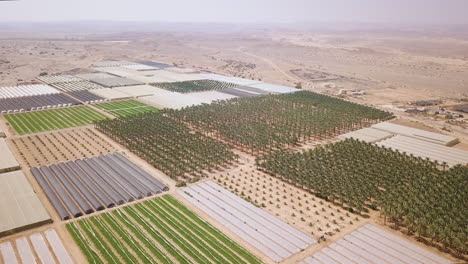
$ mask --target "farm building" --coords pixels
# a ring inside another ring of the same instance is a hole
[[[155,86],[145,85],[138,85],[134,86],[130,86],[114,88],[113,90],[115,90],[128,95],[132,97],[136,97],[149,96],[154,95],[158,88],[153,87]]]
[[[20,169],[20,166],[18,162],[15,158],[13,154],[7,144],[5,139],[1,138],[0,139],[0,151],[1,155],[0,164],[0,173],[16,170]]]
[[[132,70],[141,71],[157,70],[160,68],[156,67],[142,64],[134,64],[130,65],[126,65],[120,66],[123,68]]]
[[[201,92],[187,93],[186,95],[196,98],[203,101],[205,103],[209,104],[215,101],[220,100],[227,100],[235,98],[237,98],[237,96],[219,92],[220,91],[205,91]]]
[[[106,60],[108,61],[103,61],[92,64],[96,67],[118,67],[120,66],[133,65],[138,63],[127,61],[122,61],[110,60]]]
[[[154,67],[162,69],[170,67],[173,67],[173,65],[168,64],[159,62],[149,61],[139,61],[138,63],[145,65]]]
[[[105,72],[114,75],[122,77],[128,77],[139,74],[138,70],[128,68],[120,67],[100,67],[96,68],[92,68],[95,70],[101,72]]]
[[[20,259],[22,263],[26,264],[33,263],[55,263],[54,255],[60,264],[72,264],[74,263],[70,255],[64,246],[56,231],[53,229],[49,229],[41,233],[35,233],[31,235],[18,238],[14,241],[5,242],[0,245],[0,255],[3,259],[3,263],[18,263],[16,259]],[[17,254],[14,249],[13,244],[15,244],[17,249]]]
[[[467,165],[468,163],[468,151],[466,151],[438,144],[432,143],[414,138],[400,135],[398,135],[393,137],[377,143],[377,145],[387,147],[419,157],[424,158],[428,158],[431,160],[441,162],[446,162],[449,166],[453,166],[458,164]]]
[[[73,82],[82,81],[82,79],[76,76],[72,75],[46,75],[44,76],[38,76],[37,79],[43,82],[48,84],[63,83]]]
[[[370,128],[366,128],[354,131],[338,136],[339,139],[343,140],[348,138],[352,138],[370,143],[375,143],[393,136],[393,134],[388,132],[376,129]]]
[[[402,238],[373,225],[368,224],[345,236],[337,242],[333,243],[301,261],[299,264],[319,264],[323,263],[346,264],[350,263],[371,264],[391,263],[412,264],[423,264],[427,263],[442,264],[448,264],[452,262],[418,246]]]
[[[124,93],[116,89],[106,88],[102,88],[104,89],[100,89],[90,90],[89,92],[100,97],[110,100],[125,99],[132,98],[132,96],[126,93]]]
[[[114,77],[98,79],[90,80],[93,82],[104,87],[108,88],[125,86],[129,86],[142,84],[143,83],[134,80],[123,77],[113,76]]]
[[[301,89],[298,89],[280,85],[276,85],[267,83],[261,83],[257,84],[253,84],[248,86],[255,88],[256,88],[272,93],[290,93],[294,92],[301,91]]]
[[[0,87],[0,99],[12,98],[29,96],[54,94],[59,93],[59,91],[47,85],[20,85],[22,86],[4,87]]]
[[[257,84],[264,83],[261,81],[253,80],[236,77],[225,76],[223,75],[211,73],[202,73],[200,74],[193,74],[195,75],[201,77],[199,78],[214,80],[233,83],[239,85],[243,85],[250,86],[253,84]]]
[[[139,98],[140,101],[146,104],[151,105],[159,109],[169,108],[170,109],[178,109],[189,106],[198,105],[205,103],[204,100],[184,94],[169,91],[155,87],[155,91],[154,95]]]
[[[154,70],[156,71],[151,71],[145,72],[145,75],[150,74],[154,76],[177,81],[189,81],[207,79],[198,76],[195,74],[190,74],[178,73],[165,70]]]
[[[313,244],[317,244],[317,241],[290,225],[289,225],[223,188],[214,182],[208,181],[178,190],[178,194],[221,224],[260,251],[274,261],[278,263],[287,258],[303,250]]]
[[[0,199],[0,236],[23,230],[35,226],[51,222],[50,216],[45,209],[25,176],[21,171],[14,171],[0,174],[0,192],[2,195],[2,199]]]
[[[454,137],[432,132],[400,125],[388,122],[383,122],[373,125],[372,128],[373,128],[389,132],[395,134],[406,136],[433,143],[447,146],[451,146],[459,142],[457,138]]]

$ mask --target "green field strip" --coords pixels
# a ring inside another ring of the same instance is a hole
[[[171,195],[165,195],[160,198],[166,201],[177,209],[191,219],[200,226],[204,228],[209,233],[213,235],[221,241],[227,246],[245,259],[250,263],[263,263],[257,257],[253,255],[238,244],[225,235],[210,224],[191,211],[180,202]]]
[[[107,263],[118,264],[122,263],[117,257],[109,246],[105,243],[103,238],[96,232],[95,228],[94,228],[89,224],[87,219],[83,219],[83,220],[79,222],[79,224],[81,228],[94,245],[94,247],[98,249],[103,257]]]
[[[168,226],[151,212],[145,207],[139,204],[135,205],[135,207],[138,210],[144,215],[151,220],[151,223],[158,227],[159,231],[160,230],[184,251],[193,259],[198,263],[211,263],[207,258],[200,254],[198,252],[193,246],[188,243],[179,235],[175,232],[173,232],[169,226]]]
[[[138,241],[136,241],[130,233],[123,229],[117,221],[111,217],[111,215],[107,213],[108,214],[103,214],[102,217],[105,221],[112,229],[118,233],[120,238],[136,253],[142,263],[155,263],[145,250],[142,247]]]
[[[158,259],[158,263],[163,263],[168,264],[173,262],[171,261],[165,257],[163,252],[152,243],[146,236],[138,227],[131,223],[130,219],[125,215],[123,214],[121,210],[116,210],[112,212],[113,216],[119,219],[120,222],[124,224],[127,228],[127,229],[131,231],[140,242],[147,247],[148,250],[153,253],[154,256]]]
[[[89,242],[83,236],[80,232],[75,223],[71,223],[66,225],[67,230],[68,230],[72,237],[79,247],[85,256],[89,263],[94,264],[99,264],[104,263],[100,258],[98,254],[89,246]]]
[[[223,263],[244,263],[240,258],[236,257],[230,252],[226,251],[227,248],[220,247],[219,242],[214,239],[202,229],[192,224],[190,219],[184,218],[180,215],[173,211],[169,211],[164,206],[165,202],[160,199],[158,199],[146,204],[149,206],[152,206],[157,210],[165,213],[163,215],[167,217],[172,223],[176,223],[176,225],[189,232],[193,236],[201,240],[211,247],[214,250],[212,254],[216,257],[216,261],[220,261]],[[223,260],[220,259],[223,258]]]
[[[17,133],[21,135],[48,131],[78,126],[87,125],[97,121],[106,119],[105,116],[87,107],[76,107],[56,109],[21,113],[5,115],[5,119],[10,123]]]
[[[126,207],[124,210],[128,208],[130,209],[125,211],[137,222],[152,236],[154,240],[161,244],[161,246],[165,248],[166,251],[174,257],[179,263],[184,264],[188,264],[193,262],[189,261],[186,257],[179,253],[179,250],[172,245],[171,242],[166,239],[163,235],[147,222],[143,220],[142,216],[135,211],[136,210],[130,207]]]
[[[114,248],[117,253],[125,263],[129,263],[136,264],[138,263],[138,261],[133,255],[133,253],[128,250],[116,237],[118,237],[113,231],[104,224],[103,220],[99,217],[91,217],[90,220],[93,224]]]
[[[246,263],[236,255],[235,252],[229,249],[228,245],[224,246],[220,240],[217,240],[215,236],[194,223],[193,219],[190,219],[184,215],[180,213],[174,208],[170,206],[168,202],[167,202],[162,199],[158,199],[150,202],[157,205],[164,211],[169,215],[173,216],[178,219],[179,224],[184,226],[195,233],[199,237],[204,239],[206,243],[216,250],[221,254],[231,263]]]
[[[150,112],[158,112],[159,110],[155,108],[134,100],[130,100],[126,101],[111,102],[98,104],[96,106],[101,109],[119,118],[123,118],[140,114]]]
[[[174,218],[169,215],[162,213],[162,210],[153,204],[149,203],[144,205],[155,213],[157,213],[160,218],[168,224],[195,247],[205,255],[206,257],[211,259],[215,263],[225,263],[226,260],[220,255],[216,251],[208,249],[203,245],[199,243],[200,238],[197,238],[189,229],[184,226],[178,224]],[[203,240],[203,238],[200,239]]]

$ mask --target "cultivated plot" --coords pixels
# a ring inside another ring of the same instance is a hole
[[[59,131],[28,136],[19,137],[11,139],[11,144],[20,159],[21,164],[28,167],[37,167],[42,165],[46,165],[63,161],[81,159],[86,157],[90,157],[117,151],[117,149],[93,129],[87,128],[80,128],[78,129]]]
[[[369,264],[448,264],[452,262],[418,246],[404,239],[368,223],[367,225],[347,235],[342,239],[332,244],[300,262],[298,264]]]
[[[63,92],[86,91],[96,89],[100,89],[105,88],[101,86],[86,80],[81,80],[80,78],[80,81],[69,82],[65,83],[56,83],[52,85]]]
[[[119,153],[115,153],[73,161],[62,162],[48,166],[43,166],[36,168],[32,168],[31,172],[43,190],[45,194],[61,219],[67,220],[73,217],[78,217],[118,205],[147,197],[167,190],[167,187]]]
[[[179,190],[178,193],[192,204],[212,217],[218,222],[239,236],[248,243],[263,253],[275,262],[279,262],[305,249],[311,245],[317,243],[316,240],[249,203],[213,182],[208,181],[201,183]]]
[[[51,222],[50,217],[46,210],[43,206],[32,187],[21,170],[0,174],[0,192],[2,195],[2,199],[0,199],[0,237],[6,235]]]
[[[340,134],[392,118],[392,114],[387,112],[324,95],[306,91],[289,94],[239,98],[221,101],[208,105],[199,105],[170,113],[175,118],[187,122],[194,127],[209,134],[214,135],[244,151],[253,152],[268,152],[275,149],[296,145],[306,141],[332,138]]]
[[[261,261],[225,235],[185,207],[171,196],[166,195],[160,198],[146,201],[135,205],[117,209],[111,212],[67,224],[68,230],[90,263],[100,263],[104,261],[108,263],[120,262],[125,263],[198,263],[202,264],[211,263],[261,263]]]
[[[159,110],[155,108],[134,100],[127,100],[129,101],[124,101],[104,103],[96,105],[98,107],[108,112],[117,117],[127,117],[141,114],[151,112],[158,112]]]
[[[74,262],[71,256],[65,247],[60,238],[54,229],[50,229],[40,233],[36,233],[27,237],[26,236],[18,238],[13,241],[11,241],[0,244],[0,252],[4,263],[9,264],[17,263],[28,264],[42,263],[53,264],[57,263],[62,264],[73,264]]]
[[[0,87],[0,99],[12,98],[30,96],[39,95],[54,94],[59,93],[59,91],[47,85],[21,85],[23,86],[5,87]]]
[[[169,118],[159,113],[149,113],[123,119],[117,119],[100,122],[96,124],[96,128],[148,162],[165,173],[172,178],[183,180],[193,177],[201,177],[209,171],[213,171],[231,165],[237,161],[237,155],[230,150],[227,145],[199,133],[193,132],[183,123]]]
[[[107,99],[100,96],[94,94],[88,91],[82,90],[84,91],[81,91],[67,92],[68,95],[73,97],[82,102],[91,104],[94,103],[98,103],[102,102],[107,101]]]
[[[66,128],[87,125],[99,120],[107,119],[107,117],[102,114],[95,111],[88,107],[80,106],[81,107],[76,107],[60,109],[46,110],[26,113],[10,114],[3,116],[15,130],[20,135],[35,133]]]
[[[78,82],[83,80],[73,75],[46,75],[44,76],[38,76],[37,79],[38,79],[45,83],[50,84],[61,83]]]
[[[162,83],[152,83],[151,85],[171,91],[175,92],[184,93],[196,92],[207,91],[220,90],[237,86],[237,85],[232,83],[226,82],[222,82],[214,80],[195,80],[193,81],[174,82]]]
[[[80,104],[80,102],[64,94],[60,93],[58,94],[41,95],[16,98],[0,99],[0,113],[7,113],[21,111],[37,110],[51,108],[64,107],[69,106],[76,105]]]
[[[337,143],[325,145],[314,149],[300,152],[284,151],[277,151],[257,158],[257,164],[260,169],[272,175],[288,182],[309,190],[318,196],[339,204],[351,211],[364,214],[368,213],[370,209],[380,209],[382,216],[387,218],[387,222],[393,222],[401,228],[406,227],[411,232],[418,230],[418,235],[427,237],[434,242],[456,250],[467,241],[466,221],[468,213],[465,209],[468,196],[466,189],[468,182],[468,168],[460,166],[442,170],[440,165],[425,159],[397,152],[368,143],[351,139],[347,139]],[[450,239],[445,239],[447,232],[451,233]],[[437,211],[437,218],[433,213]],[[434,226],[440,227],[435,230]]]

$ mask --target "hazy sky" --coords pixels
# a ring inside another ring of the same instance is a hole
[[[328,22],[393,22],[468,24],[468,0],[228,0],[65,0],[21,0],[9,2],[0,1],[0,21],[52,21],[75,20],[104,20],[137,21],[199,22],[294,22],[313,21]]]

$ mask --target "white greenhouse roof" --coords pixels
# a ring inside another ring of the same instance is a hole
[[[466,151],[434,143],[405,136],[398,135],[383,141],[376,143],[377,145],[382,146],[396,150],[400,152],[405,152],[414,156],[420,157],[424,159],[428,158],[433,161],[437,161],[441,163],[446,162],[449,166],[453,166],[458,164],[467,165],[468,163],[468,151]]]
[[[246,79],[244,78],[226,76],[218,74],[210,73],[203,73],[199,74],[193,74],[200,77],[201,78],[219,81],[224,82],[228,82],[240,85],[245,85],[250,86],[254,84],[258,84],[263,83],[262,81]]]
[[[359,130],[353,131],[339,136],[337,137],[341,139],[352,138],[370,143],[374,143],[385,139],[393,136],[393,134],[388,132],[376,129],[370,128],[364,128]]]
[[[189,74],[177,73],[169,71],[163,70],[159,70],[155,71],[151,71],[151,73],[153,76],[165,78],[170,79],[177,81],[187,81],[200,80],[207,79],[202,77],[195,75],[197,74]]]
[[[104,72],[118,76],[123,77],[127,77],[135,75],[139,75],[137,74],[141,73],[137,70],[121,67],[98,67],[92,69],[100,72]]]
[[[269,92],[274,93],[291,93],[299,91],[301,91],[300,89],[279,85],[272,84],[266,83],[262,83],[258,84],[253,84],[248,86],[256,88]]]
[[[173,82],[177,82],[176,80],[162,77],[151,75],[147,75],[146,76],[146,72],[141,72],[145,74],[145,75],[138,75],[127,77],[129,78],[136,81],[147,84],[154,83]]]
[[[104,89],[99,89],[89,90],[89,92],[90,92],[101,97],[105,98],[109,100],[113,100],[130,98],[134,97],[126,93],[120,91],[116,89],[106,88],[102,88]]]
[[[112,77],[116,77],[113,75],[111,75],[107,73],[100,72],[96,73],[91,73],[75,75],[78,77],[85,80],[91,81],[95,81],[95,80],[111,78]]]
[[[171,67],[168,67],[164,69],[172,72],[181,73],[188,73],[186,74],[192,73],[196,73],[199,71],[194,69],[188,68]]]
[[[24,229],[34,225],[42,224],[50,221],[50,217],[46,210],[43,206],[24,174],[20,171],[11,172],[0,174],[0,192],[2,195],[2,199],[0,199],[0,234],[4,234],[16,230]]]
[[[392,123],[388,122],[383,122],[373,125],[372,128],[373,128],[390,132],[391,133],[402,135],[422,140],[437,144],[449,146],[453,145],[459,142],[457,138],[450,136],[438,133],[431,132],[423,130],[405,126]]]
[[[128,95],[132,97],[136,97],[149,96],[154,95],[158,88],[148,85],[138,85],[134,86],[130,86],[114,88],[112,89],[121,92]]]
[[[43,76],[39,76],[36,78],[48,84],[61,83],[63,83],[80,81],[82,80],[78,77],[73,75],[47,75]]]
[[[186,93],[188,94],[185,94],[203,101],[204,102],[209,104],[215,101],[220,100],[227,100],[235,98],[237,98],[237,96],[227,94],[216,91],[201,91],[203,92]]]
[[[14,156],[12,152],[8,146],[5,139],[1,138],[0,139],[0,151],[1,155],[0,162],[0,173],[8,171],[16,170],[20,169],[20,165]]]
[[[138,98],[142,102],[160,109],[166,108],[173,109],[178,109],[189,106],[198,105],[205,103],[204,101],[194,97],[184,94],[173,92],[158,88],[156,88],[154,96],[149,96]]]
[[[0,99],[12,98],[29,96],[42,95],[61,93],[59,91],[47,85],[39,84],[36,85],[24,85],[8,87],[0,87]]]
[[[92,64],[97,67],[117,67],[127,65],[131,65],[136,64],[138,63],[127,61],[119,61],[110,60],[106,61],[103,61]]]
[[[159,68],[152,66],[141,64],[135,64],[131,65],[125,65],[120,67],[132,70],[141,71],[158,70]]]

